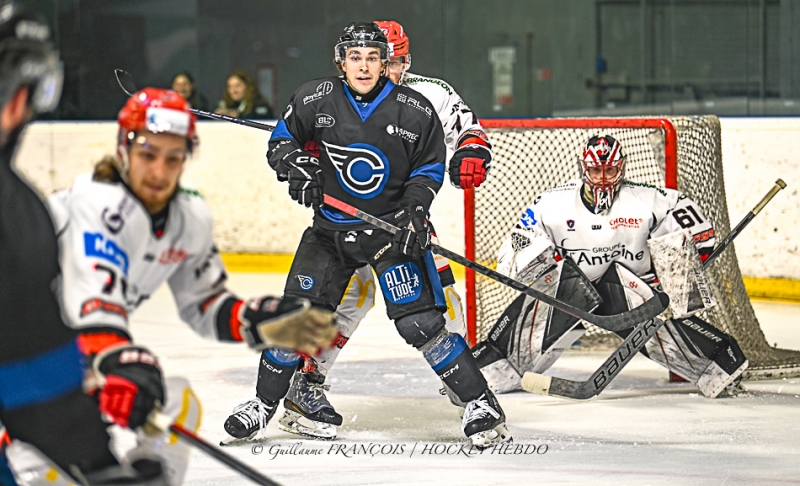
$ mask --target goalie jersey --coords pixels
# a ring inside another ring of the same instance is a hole
[[[587,208],[581,196],[584,181],[577,179],[547,190],[538,196],[524,213],[507,240],[501,246],[497,271],[511,276],[527,265],[549,246],[553,246],[560,257],[570,257],[591,281],[602,277],[614,261],[620,263],[645,280],[654,275],[647,243],[648,238],[661,236],[688,228],[692,234],[701,259],[705,259],[713,250],[715,243],[714,228],[696,204],[679,191],[624,181],[615,200],[608,211],[596,214]]]
[[[144,207],[122,183],[95,182],[86,176],[80,176],[72,188],[56,192],[47,200],[58,231],[63,281],[63,307],[69,324],[80,331],[90,328],[102,328],[128,336],[128,316],[166,280],[173,294],[182,319],[203,337],[218,339],[215,318],[217,308],[224,301],[226,274],[212,237],[212,215],[198,192],[181,188],[169,203],[166,224],[161,235],[154,234],[152,219]]]

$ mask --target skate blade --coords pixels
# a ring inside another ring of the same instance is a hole
[[[221,446],[233,446],[249,444],[254,444],[266,442],[270,439],[264,435],[260,435],[256,432],[248,437],[241,438],[237,438],[230,436],[228,436],[221,440],[219,444]]]
[[[312,438],[318,439],[331,440],[335,438],[337,433],[337,427],[336,425],[319,422],[308,419],[293,411],[285,410],[283,416],[279,419],[278,424],[279,428],[287,432]]]
[[[500,443],[512,442],[513,438],[504,423],[503,423],[490,430],[479,432],[468,437],[474,447],[481,450],[488,448]]]

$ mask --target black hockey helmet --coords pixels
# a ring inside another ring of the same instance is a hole
[[[0,8],[0,107],[8,102],[21,86],[30,86],[29,101],[32,108],[36,113],[48,112],[56,108],[60,99],[63,82],[63,68],[57,51],[50,41],[50,30],[47,24],[37,17],[11,2],[4,2]]]
[[[339,64],[345,61],[347,49],[353,47],[377,47],[380,52],[381,60],[387,63],[392,55],[392,50],[384,33],[377,24],[373,22],[359,23],[353,22],[344,28],[343,32],[335,46],[335,62]]]

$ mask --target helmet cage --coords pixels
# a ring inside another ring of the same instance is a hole
[[[585,183],[592,192],[594,200],[595,213],[600,213],[610,208],[624,179],[626,156],[619,141],[609,136],[597,136],[591,138],[584,147],[580,162],[582,170],[582,177]],[[594,168],[602,169],[603,176],[600,182],[595,182],[588,172]],[[613,177],[606,180],[605,171],[610,168],[617,168],[619,172]]]

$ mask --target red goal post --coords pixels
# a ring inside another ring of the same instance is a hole
[[[546,189],[580,177],[578,158],[583,145],[592,135],[607,134],[619,139],[627,155],[626,179],[655,186],[678,189],[696,202],[712,223],[720,240],[730,232],[722,165],[720,123],[716,116],[672,117],[500,119],[481,120],[493,147],[492,169],[486,181],[479,189],[465,191],[465,256],[490,267],[496,266],[497,251],[512,227],[537,195]],[[719,302],[718,306],[702,316],[717,328],[735,337],[751,364],[745,378],[800,375],[800,352],[774,348],[767,343],[746,293],[735,252],[731,247],[706,272]],[[496,319],[515,296],[516,292],[465,268],[467,330],[469,343],[473,344],[485,338]],[[582,341],[609,336],[590,324]]]

